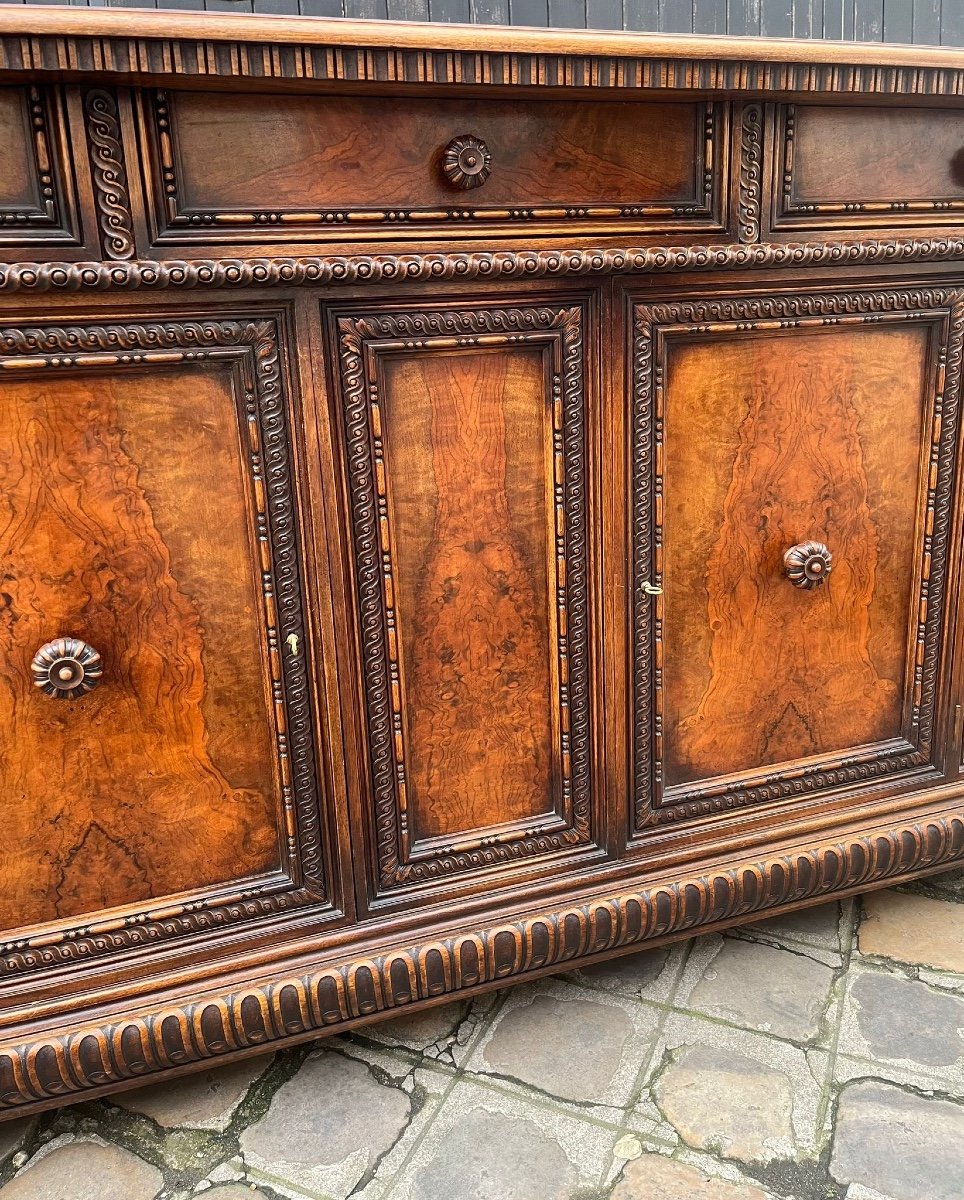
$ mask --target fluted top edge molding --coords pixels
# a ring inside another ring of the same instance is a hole
[[[800,90],[964,94],[964,49],[809,40],[654,34],[619,31],[569,30],[241,14],[0,5],[0,40],[22,39],[25,47],[55,41],[70,49],[53,65],[29,51],[0,60],[0,72],[55,69],[77,74],[184,73],[177,65],[178,51],[192,44],[200,51],[236,47],[240,55],[231,72],[203,70],[187,73],[265,76],[273,73],[247,68],[243,58],[261,50],[348,53],[478,56],[482,59],[516,58],[525,63],[569,60],[604,64],[602,84],[576,71],[566,86],[733,87],[733,80],[714,82],[714,71],[728,74],[741,65],[818,74],[810,83],[796,82]],[[104,55],[103,48],[137,45],[172,48],[167,65],[155,66],[155,55]],[[564,85],[551,68],[541,80],[528,69],[519,75],[498,73],[503,85]],[[664,66],[672,77],[659,85],[626,69],[631,62]],[[422,82],[464,82],[443,71]],[[691,63],[697,77],[688,83],[679,75]],[[922,72],[918,86],[906,77],[908,72]],[[91,56],[76,52],[85,45],[99,49]],[[354,66],[344,77],[359,79]],[[605,82],[610,73],[625,82]]]

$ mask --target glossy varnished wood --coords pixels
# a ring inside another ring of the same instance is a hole
[[[381,404],[388,473],[389,518],[398,568],[395,579],[405,726],[411,749],[407,785],[409,818],[415,838],[450,836],[537,816],[552,808],[552,696],[559,688],[550,668],[551,635],[549,601],[552,507],[545,473],[552,433],[544,386],[544,358],[539,351],[438,353],[387,362]]]
[[[777,158],[774,164],[773,225],[776,230],[956,227],[964,210],[964,114],[954,109],[907,110],[795,104],[777,107],[774,130]]]
[[[638,305],[634,310],[633,413],[634,726],[635,830],[791,797],[803,807],[825,790],[846,785],[900,786],[906,773],[940,776],[948,733],[938,712],[947,663],[943,631],[957,424],[962,310],[957,292],[925,289],[918,292],[751,296]],[[799,590],[789,580],[783,556],[792,546],[813,540],[828,545],[834,570],[819,589]]]
[[[233,398],[218,375],[196,371],[151,377],[88,375],[70,380],[0,380],[2,491],[0,546],[4,575],[0,721],[5,784],[18,801],[7,819],[8,840],[0,871],[0,921],[6,929],[95,911],[279,868],[278,786],[272,770],[260,627]],[[52,700],[33,686],[28,667],[34,648],[65,633],[86,639],[102,654],[105,678],[98,690],[76,702]]]
[[[0,591],[0,755],[9,811],[0,876],[0,1116],[71,1101],[428,1004],[764,914],[915,877],[963,860],[960,377],[964,345],[964,240],[955,227],[958,115],[964,104],[964,54],[944,51],[178,15],[0,8],[0,128],[10,163],[0,196],[0,542],[7,577]],[[36,649],[61,633],[88,640],[102,658],[99,686],[73,703],[43,694],[30,680]],[[830,581],[806,591],[783,570],[788,546],[826,542]]]
[[[920,559],[914,532],[921,522],[919,480],[927,401],[926,372],[930,329],[926,326],[734,335],[669,349],[665,384],[664,661],[663,667],[665,782],[668,787],[899,737],[903,727],[908,659],[915,637],[914,565]],[[782,557],[789,548],[813,537],[830,546],[834,564],[825,584],[809,592],[790,586]]]
[[[373,310],[333,318],[340,362],[338,387],[354,533],[354,580],[365,681],[369,774],[366,806],[381,888],[411,885],[591,845],[590,622],[587,533],[588,521],[584,307],[523,306],[411,311]]]
[[[5,167],[0,195],[0,204],[6,213],[15,213],[30,209],[39,210],[42,202],[41,189],[35,158],[35,150],[30,118],[27,109],[28,99],[24,88],[1,88],[0,93],[0,134],[3,138]]]
[[[476,237],[497,227],[509,238],[558,227],[560,222],[591,230],[721,229],[720,171],[727,141],[727,109],[715,105],[606,103],[574,105],[564,102],[450,98],[446,103],[416,98],[219,95],[169,92],[146,94],[142,108],[143,134],[153,162],[157,236],[161,242],[296,241],[425,237],[430,230],[445,229],[455,236]],[[465,192],[448,180],[441,167],[446,146],[463,134],[481,139],[491,155],[491,169],[481,186]]]

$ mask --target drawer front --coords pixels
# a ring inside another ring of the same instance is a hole
[[[506,863],[549,859],[593,846],[586,406],[582,304],[517,307],[392,311],[384,307],[331,315],[340,350],[340,412],[349,487],[369,773],[359,815],[368,827],[378,889],[389,890],[477,872]]]
[[[556,101],[297,96],[147,92],[140,96],[142,139],[150,166],[154,236],[159,243],[263,243],[341,240],[492,236],[523,236],[560,231],[643,233],[670,230],[722,230],[727,107],[700,103],[654,104]]]
[[[859,237],[859,230],[933,227],[958,228],[964,211],[964,110],[845,107],[789,105],[777,107],[775,119],[775,156],[773,190],[773,229],[778,230],[852,230]]]
[[[3,149],[0,177],[0,246],[8,252],[14,248],[23,248],[25,258],[77,257],[75,251],[83,245],[67,131],[69,106],[62,88],[0,87],[0,145]],[[82,126],[82,120],[73,112],[74,120]]]
[[[64,932],[65,955],[87,938],[87,955],[322,901],[326,888],[313,750],[288,427],[288,397],[279,364],[279,322],[260,316],[0,328],[0,557],[3,563],[0,674],[0,740],[8,805],[4,854],[0,860],[0,928],[19,933],[10,969],[56,961],[60,952],[50,927]]]
[[[894,787],[904,777],[933,778],[942,770],[942,631],[951,513],[961,322],[949,292],[920,292],[757,298],[641,306],[635,308],[633,517],[636,829],[745,805],[796,798],[851,785]]]

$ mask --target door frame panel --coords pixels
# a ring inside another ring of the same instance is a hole
[[[753,806],[814,796],[828,789],[864,789],[941,777],[946,715],[939,710],[948,649],[944,635],[948,562],[954,558],[952,538],[960,376],[964,315],[961,291],[925,286],[910,290],[877,290],[733,296],[702,300],[680,298],[632,303],[632,352],[630,388],[632,621],[630,652],[633,799],[630,816],[630,841],[651,836],[654,829]],[[935,388],[921,427],[932,438],[922,477],[928,479],[925,526],[920,539],[918,604],[918,637],[909,643],[908,687],[917,691],[913,740],[893,739],[843,751],[665,789],[662,776],[662,596],[645,594],[640,583],[662,584],[662,474],[663,402],[667,346],[674,338],[728,336],[762,330],[812,330],[908,322],[932,325],[930,358],[925,377]],[[915,644],[923,650],[916,663],[912,659]]]
[[[282,313],[275,310],[213,317],[204,312],[162,313],[125,318],[113,311],[109,317],[1,324],[0,331],[0,378],[83,372],[167,371],[203,363],[228,371],[235,404],[252,543],[260,554],[251,564],[262,591],[262,610],[257,616],[268,674],[267,716],[271,719],[278,793],[278,836],[282,868],[258,876],[240,877],[214,886],[157,898],[67,920],[38,924],[0,937],[0,972],[7,976],[130,950],[189,935],[207,934],[310,907],[313,913],[334,917],[341,888],[333,867],[327,809],[322,803],[308,610],[297,508],[299,492],[292,435],[295,419],[284,362],[285,324]]]

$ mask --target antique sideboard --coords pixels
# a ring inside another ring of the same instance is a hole
[[[0,1112],[9,1115],[69,1102],[599,958],[939,870],[964,859],[964,627],[960,385],[964,320],[964,51],[96,10],[0,8],[0,737],[5,819],[0,874]]]

